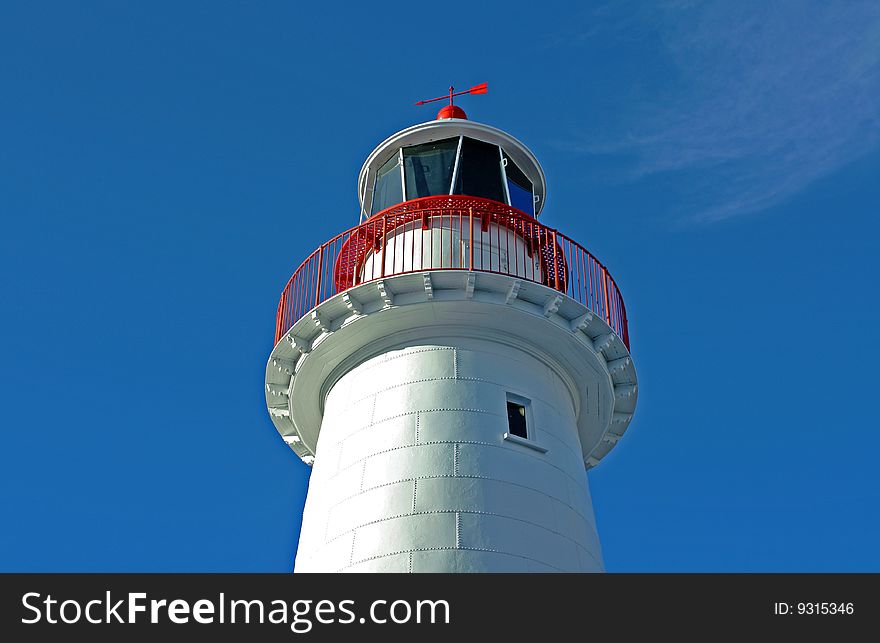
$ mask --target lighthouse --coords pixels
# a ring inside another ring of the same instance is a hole
[[[294,572],[598,572],[604,569],[587,476],[620,440],[633,417],[638,391],[623,298],[608,269],[581,244],[543,222],[548,189],[544,172],[533,152],[507,132],[469,119],[453,98],[463,93],[485,93],[485,84],[457,94],[451,89],[436,119],[403,129],[383,141],[368,156],[358,176],[359,224],[321,245],[298,266],[281,294],[276,321],[275,344],[266,368],[266,401],[272,422],[291,449],[312,468]]]

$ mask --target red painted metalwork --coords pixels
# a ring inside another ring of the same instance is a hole
[[[399,269],[389,274],[383,259],[379,274],[365,279],[362,275],[365,258],[376,255],[384,246],[393,245],[392,254],[396,251],[396,244],[388,243],[394,238],[395,230],[418,220],[422,229],[430,230],[425,221],[437,219],[441,226],[444,213],[453,218],[464,217],[469,221],[468,234],[464,239],[478,239],[484,252],[500,254],[500,233],[503,228],[523,240],[528,258],[533,257],[537,248],[543,280],[532,274],[531,278],[563,292],[566,281],[566,265],[562,253],[553,242],[553,231],[525,213],[505,204],[489,199],[459,195],[444,195],[414,199],[391,207],[375,215],[356,228],[352,229],[340,248],[334,267],[335,285],[338,293],[360,282],[400,273]],[[467,265],[445,265],[436,267],[452,269],[472,269],[496,272],[491,266],[484,266],[474,258],[474,244],[469,243],[469,261]],[[497,240],[491,239],[490,224],[498,225]],[[433,249],[422,263],[435,262]],[[479,219],[479,227],[474,227],[474,218]],[[427,266],[403,272],[423,270]],[[421,249],[424,253],[424,236]]]
[[[466,91],[454,92],[454,86],[449,87],[448,95],[438,97],[419,101],[414,104],[417,106],[445,99],[449,99],[449,105],[440,109],[437,115],[437,120],[452,118],[468,119],[463,109],[454,105],[454,97],[467,94],[486,94],[488,91],[488,82],[473,86]]]
[[[450,85],[448,94],[446,95],[430,99],[422,100],[415,102],[417,106],[429,103],[449,99],[449,105],[453,106],[453,97],[468,94],[484,94],[488,93],[488,83],[482,83],[460,92],[454,92],[454,87]]]
[[[448,105],[440,109],[436,117],[436,120],[448,119],[450,118],[467,119],[467,115],[461,107],[454,105]]]
[[[325,300],[358,284],[393,275],[433,270],[470,270],[510,275],[550,287],[580,302],[602,319],[629,345],[626,311],[619,289],[605,267],[579,244],[516,208],[488,199],[459,195],[443,195],[411,200],[387,209],[322,245],[297,268],[282,293],[276,320],[276,341],[313,308]]]

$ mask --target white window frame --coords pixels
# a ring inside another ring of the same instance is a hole
[[[402,190],[403,202],[407,201],[405,174],[403,151],[403,146],[398,151],[398,161],[400,170],[400,174],[401,186]]]
[[[501,172],[503,188],[506,201],[506,204],[512,207],[512,204],[509,191],[508,181],[506,173],[507,159],[504,158],[504,152],[501,146],[498,145]]]
[[[460,162],[463,140],[464,136],[462,134],[459,139],[453,171],[450,185],[449,190],[449,195],[453,195],[455,186],[457,179],[459,171]]]
[[[549,450],[535,441],[535,428],[531,400],[523,396],[507,391],[505,398],[505,419],[507,419],[507,403],[512,403],[520,405],[525,409],[526,431],[526,438],[511,434],[508,430],[504,432],[503,437],[504,440],[532,449],[541,453],[545,453]],[[509,428],[509,419],[507,426]]]

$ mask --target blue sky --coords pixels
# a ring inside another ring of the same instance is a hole
[[[490,94],[461,100],[471,118],[503,128],[530,145],[548,172],[548,201],[542,219],[590,248],[613,271],[627,302],[640,389],[639,409],[626,438],[590,477],[608,571],[880,571],[880,432],[876,414],[880,176],[880,8],[875,2],[696,2],[475,4],[463,12],[410,3],[348,5],[286,2],[4,3],[0,8],[0,282],[4,302],[0,325],[2,419],[0,571],[286,571],[291,569],[309,471],[279,439],[265,411],[262,387],[278,296],[295,266],[323,241],[357,222],[356,175],[366,155],[386,136],[435,113],[412,102],[488,80]]]

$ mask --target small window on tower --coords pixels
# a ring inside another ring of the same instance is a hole
[[[506,398],[508,429],[503,435],[504,440],[522,447],[526,447],[540,453],[545,453],[549,450],[535,441],[537,432],[533,425],[531,401],[518,395],[507,393]]]
[[[528,439],[527,401],[521,398],[508,395],[507,402],[508,428],[509,434],[524,439]]]

